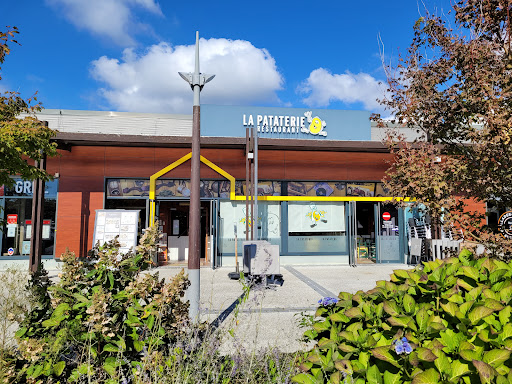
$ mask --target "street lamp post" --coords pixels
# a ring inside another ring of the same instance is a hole
[[[195,60],[195,71],[191,73],[178,72],[180,76],[189,83],[194,93],[193,106],[192,150],[191,169],[190,203],[189,212],[189,242],[188,265],[188,273],[190,284],[187,293],[187,297],[190,303],[190,308],[189,313],[192,321],[197,321],[199,317],[200,285],[200,253],[201,249],[200,208],[200,92],[205,84],[213,79],[215,75],[200,74],[199,69],[199,33],[196,31]]]

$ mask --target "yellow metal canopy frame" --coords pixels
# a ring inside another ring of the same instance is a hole
[[[336,197],[320,196],[258,196],[257,201],[357,201],[380,202],[395,200],[402,200],[409,201],[409,198],[377,197],[372,197],[340,196]],[[150,178],[150,191],[149,195],[150,201],[150,223],[155,223],[156,205],[156,180],[187,161],[191,158],[192,154],[191,152],[154,174]],[[200,161],[230,181],[230,200],[235,201],[246,201],[246,195],[235,195],[235,179],[233,176],[204,157],[200,155]],[[253,200],[253,196],[249,196],[249,200]]]

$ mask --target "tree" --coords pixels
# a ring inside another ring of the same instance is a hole
[[[28,99],[23,99],[18,92],[7,91],[0,95],[0,185],[14,186],[14,180],[9,176],[18,175],[26,180],[42,179],[48,180],[52,177],[46,172],[32,165],[32,161],[39,161],[43,155],[50,156],[57,155],[56,144],[51,142],[51,138],[55,136],[56,132],[50,129],[35,117],[34,113],[43,109],[40,103],[32,104],[38,101],[35,95]],[[4,63],[5,58],[10,52],[9,43],[18,44],[14,37],[19,32],[17,28],[8,26],[6,32],[0,31],[0,65]],[[19,118],[21,114],[27,115],[27,117]],[[2,79],[0,71],[0,80]]]
[[[413,40],[405,56],[400,58],[396,68],[387,67],[389,95],[382,103],[394,113],[394,123],[419,130],[422,136],[415,144],[408,144],[400,137],[391,135],[387,142],[397,158],[386,176],[387,187],[394,195],[415,197],[418,204],[422,203],[433,217],[462,226],[477,240],[495,242],[499,238],[491,236],[482,223],[482,219],[464,209],[464,196],[503,208],[512,206],[512,75],[511,22],[512,2],[508,0],[457,0],[449,14],[443,18],[428,12],[415,23]],[[412,160],[420,162],[411,165]],[[500,247],[507,245],[500,241]],[[381,123],[386,124],[376,116]]]

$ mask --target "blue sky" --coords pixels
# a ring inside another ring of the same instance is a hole
[[[405,54],[413,33],[412,27],[425,8],[438,13],[450,11],[450,0],[340,1],[215,1],[127,0],[21,0],[3,2],[0,14],[0,29],[13,24],[21,30],[18,39],[22,46],[12,46],[12,52],[3,65],[0,90],[17,90],[26,98],[37,92],[45,108],[168,113],[191,113],[192,95],[190,88],[178,75],[178,71],[193,71],[195,31],[200,33],[201,72],[216,74],[216,78],[206,85],[201,94],[201,102],[211,104],[277,106],[370,110],[374,112],[383,112],[375,99],[383,94],[385,78],[381,60],[382,51],[387,62],[396,62],[399,53]]]

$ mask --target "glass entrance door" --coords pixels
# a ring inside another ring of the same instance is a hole
[[[403,245],[401,240],[403,232],[403,219],[402,210],[390,204],[375,203],[376,211],[376,216],[375,220],[376,224],[376,232],[377,252],[376,259],[378,263],[403,263]]]

